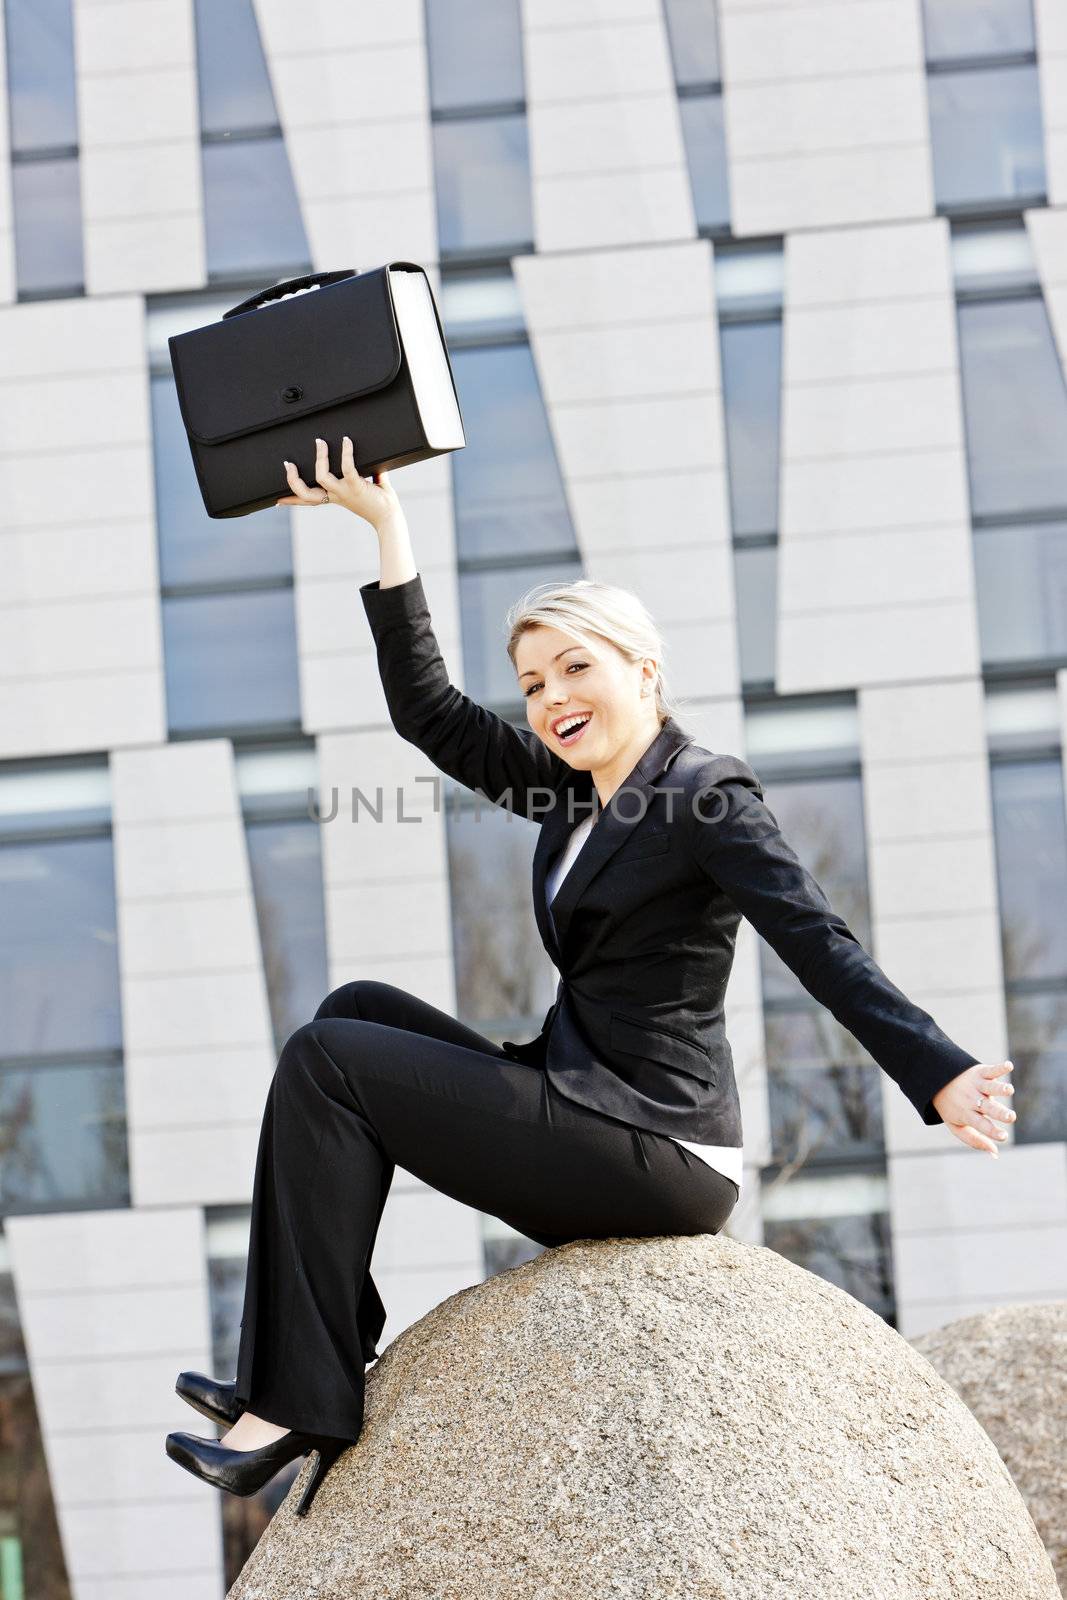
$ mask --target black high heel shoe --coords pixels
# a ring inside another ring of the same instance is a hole
[[[283,1467],[296,1458],[317,1450],[317,1460],[295,1510],[297,1515],[305,1516],[319,1487],[333,1463],[354,1441],[330,1436],[321,1436],[292,1430],[260,1449],[246,1451],[230,1448],[221,1443],[183,1432],[170,1433],[166,1439],[166,1454],[182,1467],[204,1481],[241,1496],[253,1495]]]
[[[236,1379],[229,1382],[222,1382],[196,1372],[184,1371],[179,1374],[174,1391],[199,1413],[222,1425],[233,1425],[245,1411],[244,1403],[235,1401]]]

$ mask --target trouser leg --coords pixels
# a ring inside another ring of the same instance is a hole
[[[455,1019],[390,985],[359,982],[334,991],[315,1018],[286,1040],[271,1087],[257,1162],[237,1393],[255,1413],[281,1425],[357,1439],[362,1426],[364,1350],[359,1314],[374,1240],[395,1164],[462,1202],[500,1218],[537,1242],[552,1246],[573,1238],[719,1232],[736,1200],[734,1185],[667,1138],[642,1132],[558,1095],[538,1066],[518,1062]]]

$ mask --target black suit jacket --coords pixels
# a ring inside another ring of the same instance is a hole
[[[706,751],[670,717],[603,810],[590,774],[570,766],[527,728],[515,727],[452,686],[434,634],[419,574],[383,591],[378,580],[361,586],[390,716],[398,733],[456,781],[541,826],[533,861],[534,910],[542,941],[560,976],[556,998],[535,1041],[503,1046],[513,1057],[540,1064],[562,1094],[640,1128],[703,1143],[742,1146],[741,1114],[724,1014],[724,996],[741,915],[745,915],[814,996],[853,1034],[914,1104],[925,1124],[941,1122],[930,1097],[975,1061],[897,988],[860,944],[783,837],[753,769],[738,757]],[[598,818],[549,907],[545,879],[571,832],[593,810]]]

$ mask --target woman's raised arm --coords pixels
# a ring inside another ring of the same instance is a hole
[[[379,536],[380,578],[359,587],[375,641],[378,664],[390,716],[397,733],[421,750],[445,774],[504,808],[540,822],[554,803],[553,790],[570,769],[529,729],[519,728],[464,695],[451,682],[434,634],[420,574],[414,561],[405,515],[386,472],[363,479],[356,471],[352,440],[342,440],[342,477],[330,473],[326,444],[317,439],[316,479],[319,489],[308,488],[287,462],[294,495],[278,503],[324,504],[320,490],[328,490],[330,500],[368,520]]]

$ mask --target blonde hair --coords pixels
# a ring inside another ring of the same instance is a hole
[[[506,613],[507,652],[514,668],[518,642],[523,633],[537,626],[556,628],[590,649],[594,638],[613,644],[632,664],[652,656],[659,665],[655,689],[655,702],[661,725],[667,717],[678,718],[678,704],[669,687],[663,671],[665,648],[659,629],[642,601],[630,590],[584,577],[570,582],[537,584],[525,593]]]

